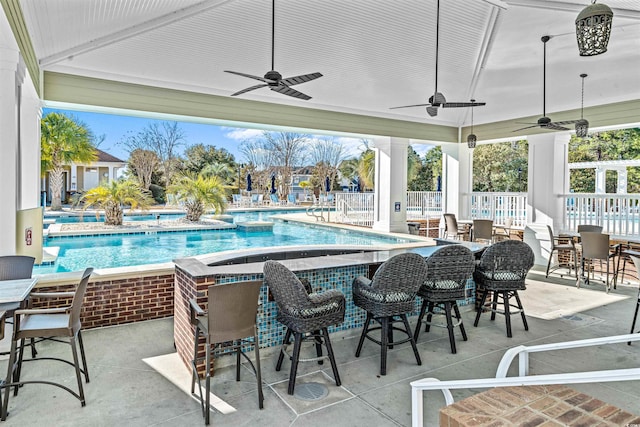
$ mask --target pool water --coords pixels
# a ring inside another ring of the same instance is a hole
[[[231,230],[218,230],[173,232],[150,234],[140,234],[76,237],[55,237],[46,239],[45,246],[55,246],[60,247],[58,258],[54,264],[34,267],[34,274],[46,274],[82,270],[87,267],[102,268],[120,267],[169,262],[177,258],[192,256],[223,251],[262,247],[330,244],[343,245],[360,245],[367,246],[410,242],[410,239],[396,239],[383,236],[275,220],[272,232],[250,232]],[[281,214],[286,212],[250,212],[233,214],[235,222],[272,220],[269,216],[275,213]]]

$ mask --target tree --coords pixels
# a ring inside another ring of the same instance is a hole
[[[473,191],[490,192],[522,192],[527,191],[528,149],[528,144],[526,140],[510,142],[480,145],[474,149],[473,158]]]
[[[372,150],[367,148],[360,156],[358,162],[358,177],[361,183],[362,190],[370,189],[374,189],[375,167],[375,152]]]
[[[179,127],[177,122],[154,122],[136,134],[128,136],[123,143],[128,148],[130,153],[137,149],[149,150],[155,153],[160,162],[160,168],[163,174],[165,186],[170,185],[177,161],[176,153],[177,149],[185,143],[185,132]]]
[[[52,194],[51,205],[51,210],[61,210],[63,181],[64,177],[64,166],[73,162],[78,163],[90,163],[97,160],[97,153],[93,143],[94,137],[91,131],[78,120],[61,113],[51,112],[41,120],[41,169],[43,174],[48,172]]]
[[[160,163],[158,156],[153,151],[141,149],[135,149],[130,154],[128,161],[128,169],[133,176],[137,179],[143,189],[149,190],[154,172],[156,171]]]
[[[113,180],[108,182],[104,182],[99,186],[87,191],[81,199],[84,203],[84,210],[94,207],[100,210],[104,210],[105,216],[105,225],[122,225],[123,219],[123,210],[125,205],[129,206],[133,209],[139,208],[146,211],[153,201],[149,196],[149,192],[140,187],[138,183],[131,180]]]
[[[233,170],[236,166],[234,156],[225,149],[223,148],[217,148],[213,145],[195,144],[186,148],[184,152],[184,160],[181,161],[180,170],[183,172],[193,173],[198,174],[209,165],[214,164],[222,164],[226,165]]]
[[[640,129],[632,128],[590,133],[586,138],[580,138],[573,135],[569,142],[569,163],[616,160],[635,159],[640,158]],[[573,169],[570,175],[570,188],[577,193],[595,193],[595,169]],[[628,168],[627,187],[629,193],[640,193],[640,168]],[[614,170],[606,175],[606,193],[615,193],[617,180]]]
[[[358,158],[350,158],[352,159],[347,159],[342,162],[339,167],[340,172],[343,178],[348,179],[351,183],[356,182],[358,178]]]
[[[344,158],[344,146],[332,137],[316,140],[312,145],[310,151],[310,160],[314,165],[314,174],[317,178],[323,191],[325,190],[325,181],[328,176],[330,188],[332,188],[337,178],[340,164]]]
[[[264,131],[260,138],[243,141],[240,147],[240,150],[250,166],[248,168],[255,180],[256,184],[264,187],[264,183],[268,182],[270,186],[270,176],[275,173],[281,177],[281,182],[290,185],[292,173],[294,166],[303,164],[306,156],[306,145],[309,139],[309,135],[290,132],[270,132]]]
[[[222,214],[226,206],[226,198],[225,189],[221,181],[218,177],[206,177],[201,175],[187,174],[181,174],[174,184],[168,188],[169,193],[174,194],[178,202],[183,202],[186,213],[187,220],[197,222],[207,209],[213,208],[217,214]]]

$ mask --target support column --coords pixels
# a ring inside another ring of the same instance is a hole
[[[458,219],[470,219],[471,215],[470,210],[470,199],[472,191],[472,186],[473,150],[468,148],[466,144],[444,144],[441,146],[443,155],[442,161],[443,173],[444,178],[442,187],[443,197],[443,213],[454,213]]]
[[[375,193],[373,229],[378,231],[407,233],[408,229],[406,221],[407,166],[407,157],[408,139],[400,138],[381,137],[374,140],[375,150]]]
[[[626,167],[622,167],[617,169],[617,194],[627,194],[627,188],[628,176],[627,169]]]
[[[564,217],[565,209],[562,199],[558,196],[569,193],[568,145],[570,133],[548,133],[530,136],[528,138],[529,149],[528,158],[528,186],[527,227],[524,234],[524,239],[532,248],[536,256],[536,264],[546,265],[549,255],[550,243],[546,226],[551,224],[555,232],[564,227]]]
[[[21,177],[21,204],[18,209],[28,209],[40,206],[41,187],[40,158],[41,151],[40,146],[41,122],[42,114],[41,101],[38,96],[28,73],[25,75],[25,82],[22,86],[22,90],[20,114],[20,129]]]
[[[608,170],[600,166],[595,168],[595,194],[606,194],[606,171]]]
[[[0,211],[0,249],[0,255],[12,255],[16,253],[16,215],[18,208],[18,181],[17,177],[19,172],[18,147],[18,117],[19,87],[17,83],[17,76],[19,56],[18,50],[3,44],[4,41],[0,37],[0,150],[2,154],[0,158],[0,169],[2,173],[2,185],[0,185],[0,199],[4,205]]]

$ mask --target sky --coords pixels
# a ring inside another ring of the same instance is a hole
[[[104,138],[97,148],[126,162],[129,155],[126,147],[123,143],[129,135],[138,133],[153,122],[163,122],[160,120],[120,115],[46,108],[42,110],[44,116],[50,112],[61,112],[80,121],[89,128],[98,139]],[[261,136],[262,130],[258,129],[237,128],[231,127],[180,121],[179,125],[185,134],[186,145],[201,144],[214,146],[218,148],[224,148],[234,155],[236,161],[242,162],[246,161],[239,149],[240,143],[245,140]],[[365,148],[359,138],[336,137],[336,141],[342,142],[346,158],[357,157]],[[412,146],[421,155],[432,147],[423,145]]]

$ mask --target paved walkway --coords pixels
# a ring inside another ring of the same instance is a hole
[[[305,402],[286,394],[288,362],[281,372],[275,372],[275,351],[262,351],[265,404],[264,410],[258,410],[253,376],[245,368],[241,384],[234,381],[234,368],[219,366],[213,381],[215,393],[236,408],[237,412],[227,415],[212,413],[212,425],[223,426],[405,426],[410,424],[410,381],[426,377],[445,379],[480,378],[493,376],[499,360],[506,349],[521,344],[535,344],[628,333],[636,301],[637,287],[624,285],[611,293],[627,298],[549,321],[529,316],[530,331],[525,332],[518,318],[513,319],[513,339],[506,338],[504,320],[500,317],[493,323],[485,315],[477,328],[472,327],[474,312],[462,313],[470,339],[464,343],[458,335],[458,354],[450,354],[446,329],[435,328],[429,333],[421,333],[418,345],[424,365],[417,367],[409,346],[401,345],[390,351],[387,376],[378,376],[379,348],[370,342],[366,342],[360,359],[354,356],[359,331],[351,331],[331,336],[343,384],[338,388],[332,383],[330,365],[301,364],[298,384],[308,381],[328,384],[329,396],[317,402]],[[24,385],[18,396],[10,399],[10,414],[6,425],[33,426],[51,425],[56,426],[182,426],[203,424],[198,403],[144,363],[143,359],[174,352],[172,318],[120,326],[90,330],[84,334],[92,382],[86,385],[87,405],[83,409],[76,399],[59,389],[44,385]],[[532,373],[634,367],[640,363],[640,345],[624,345],[532,355]],[[640,414],[640,385],[636,382],[574,385],[579,390],[636,414]],[[45,377],[74,385],[71,367],[46,361],[24,364],[23,379]],[[426,394],[426,425],[437,425],[438,410],[444,403],[439,391]],[[70,355],[68,346],[56,343],[43,343],[38,346],[41,354]],[[534,280],[543,281],[545,276],[538,269],[529,275]],[[457,400],[480,390],[454,392]],[[527,308],[527,292],[535,292],[533,288],[522,293],[523,305]],[[571,284],[560,279],[552,279],[553,284]],[[603,291],[601,286],[589,286],[593,290]],[[0,361],[0,369],[5,369],[7,363]]]

